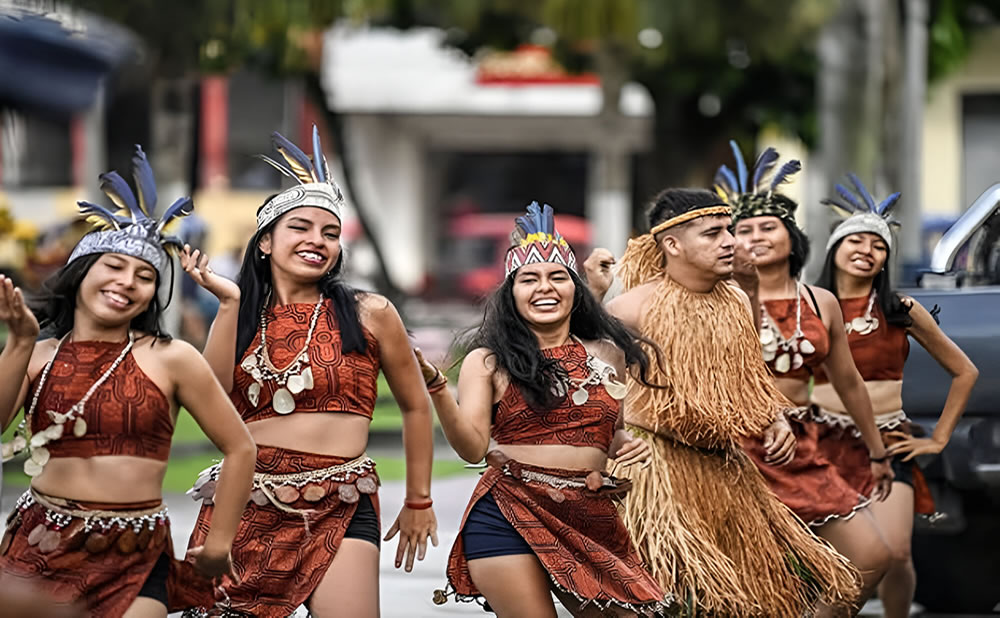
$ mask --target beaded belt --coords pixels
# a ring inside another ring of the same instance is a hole
[[[547,473],[532,469],[527,465],[510,458],[498,450],[491,450],[486,457],[487,465],[500,471],[505,475],[523,481],[533,482],[546,485],[555,490],[572,489],[585,490],[607,496],[625,494],[631,487],[631,481],[614,477],[595,470],[583,476],[563,476]],[[553,499],[560,501],[553,495]]]
[[[849,415],[817,406],[813,415],[813,421],[845,429],[850,429],[855,437],[860,436],[860,432],[856,427],[854,421]],[[904,411],[901,409],[896,411],[874,415],[875,423],[879,430],[889,430],[897,428],[909,420]]]

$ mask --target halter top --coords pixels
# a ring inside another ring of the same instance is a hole
[[[295,395],[295,413],[312,412],[350,413],[372,418],[377,396],[377,380],[380,369],[378,341],[370,331],[363,329],[367,344],[366,352],[342,353],[342,342],[335,312],[329,299],[324,299],[307,353],[314,386]],[[292,362],[305,343],[314,307],[314,303],[295,303],[272,308],[266,315],[268,355],[276,367],[285,367]],[[252,404],[247,394],[249,387],[257,382],[238,364],[234,370],[234,387],[229,396],[245,422],[257,421],[282,415],[275,411],[272,404],[272,397],[279,387],[272,381],[264,381],[256,405]],[[242,358],[252,355],[260,340],[259,330]]]
[[[879,304],[875,302],[872,307],[871,316],[879,320],[879,327],[865,336],[853,331],[847,334],[848,341],[853,359],[862,378],[865,382],[881,380],[901,380],[910,345],[905,327],[888,324]],[[868,306],[869,296],[856,298],[840,299],[840,304],[846,324],[853,319],[864,316]],[[816,372],[815,379],[817,384],[829,383],[828,376],[821,370]]]
[[[93,394],[84,407],[82,416],[88,428],[82,437],[75,437],[69,425],[61,437],[46,444],[51,457],[88,457],[112,455],[129,455],[163,461],[168,460],[174,427],[169,400],[141,369],[130,351],[108,378]],[[78,402],[119,356],[125,344],[121,342],[83,341],[66,341],[54,359],[31,420],[32,434],[40,432],[55,423],[47,411],[65,413]],[[29,387],[28,402],[32,399],[40,378],[41,372]]]
[[[801,329],[805,339],[809,340],[816,350],[811,354],[803,355],[803,363],[801,367],[791,369],[783,374],[775,370],[776,358],[766,362],[774,377],[789,378],[805,382],[826,359],[830,350],[829,334],[820,317],[816,315],[809,303],[801,296],[797,299],[783,299],[763,301],[763,305],[771,319],[785,339],[791,338],[795,332],[796,324],[797,302],[801,307]]]
[[[509,384],[500,400],[496,405],[491,434],[498,444],[519,445],[562,445],[595,447],[607,452],[612,440],[621,404],[609,395],[603,384],[587,385],[588,400],[579,406],[572,401],[571,393],[576,389],[576,383],[587,378],[591,372],[585,347],[576,340],[565,345],[542,350],[546,357],[557,359],[565,369],[573,383],[563,401],[553,409],[540,411],[532,407],[514,383]]]

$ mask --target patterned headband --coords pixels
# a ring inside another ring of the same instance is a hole
[[[537,202],[532,202],[527,208],[527,214],[516,218],[515,228],[511,234],[513,246],[509,248],[505,258],[505,276],[509,276],[521,267],[529,264],[549,262],[562,265],[577,273],[577,264],[576,257],[566,240],[555,230],[553,208],[547,204],[541,207]]]
[[[714,183],[714,190],[732,206],[734,222],[748,218],[760,216],[773,216],[792,221],[797,204],[789,200],[774,200],[775,191],[792,176],[801,170],[801,163],[797,160],[791,160],[785,163],[769,179],[768,176],[778,162],[779,154],[773,147],[769,147],[760,154],[753,168],[751,176],[739,147],[734,140],[729,140],[737,165],[737,174],[725,165],[721,165],[715,176]]]
[[[846,218],[831,234],[826,247],[828,252],[839,241],[848,235],[867,232],[876,234],[884,241],[890,250],[892,250],[892,239],[891,226],[898,226],[899,222],[892,218],[891,211],[901,196],[900,192],[893,193],[877,205],[875,199],[855,174],[849,172],[848,177],[854,188],[853,192],[845,186],[839,183],[835,184],[836,195],[821,201]]]
[[[341,210],[344,203],[343,194],[330,175],[328,165],[321,145],[317,127],[314,124],[312,138],[313,154],[311,158],[286,138],[277,132],[272,133],[272,143],[275,149],[284,158],[285,164],[264,155],[257,156],[283,174],[295,180],[299,184],[282,192],[266,203],[257,213],[257,229],[260,230],[293,209],[306,206],[322,208],[334,214],[338,219],[342,219]]]
[[[113,201],[117,208],[116,213],[100,205],[83,201],[77,202],[80,212],[99,225],[101,230],[89,233],[82,238],[69,257],[68,263],[87,255],[107,253],[117,253],[139,258],[151,264],[162,277],[168,258],[166,251],[168,247],[179,248],[184,244],[179,238],[163,235],[164,227],[172,221],[190,214],[193,210],[193,203],[190,197],[179,198],[157,218],[153,218],[157,199],[155,183],[150,165],[141,147],[136,145],[136,151],[132,161],[132,174],[138,193],[138,198],[127,183],[117,172],[111,171],[100,176],[102,191]]]

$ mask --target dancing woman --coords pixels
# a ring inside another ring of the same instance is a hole
[[[760,440],[748,440],[745,447],[755,459],[775,494],[861,571],[864,579],[860,602],[869,597],[888,566],[888,549],[867,505],[869,501],[841,477],[836,468],[817,451],[817,430],[809,405],[809,381],[816,370],[824,369],[859,430],[869,453],[876,500],[884,500],[889,493],[892,476],[887,453],[875,424],[866,388],[853,363],[842,325],[841,311],[835,297],[828,291],[801,283],[798,279],[808,254],[808,240],[795,223],[797,203],[777,190],[801,168],[798,161],[789,161],[776,170],[779,155],[772,147],[765,150],[749,171],[736,144],[731,142],[737,165],[737,174],[723,164],[716,176],[716,189],[733,207],[734,232],[737,240],[749,246],[759,274],[760,339],[763,355],[782,393],[798,407],[791,416],[798,444],[791,463],[778,467],[764,461],[764,450]]]
[[[273,134],[274,145],[287,163],[263,159],[299,183],[269,199],[257,211],[257,232],[248,243],[237,284],[212,273],[205,256],[185,249],[182,259],[186,271],[221,301],[204,353],[259,446],[252,492],[232,551],[236,578],[229,578],[216,590],[191,586],[173,605],[191,615],[247,615],[284,618],[304,603],[313,616],[377,616],[380,526],[374,461],[365,454],[376,397],[378,371],[383,371],[402,412],[406,465],[406,501],[385,540],[401,534],[394,563],[411,571],[415,555],[423,560],[428,536],[436,544],[436,522],[430,497],[432,446],[430,403],[404,327],[395,307],[382,296],[353,290],[340,279],[344,258],[341,242],[343,196],[331,178],[314,127],[312,159],[278,133]],[[191,493],[204,501],[190,545],[200,544],[215,509],[212,504],[217,466],[203,472]]]
[[[943,451],[967,403],[979,371],[957,345],[943,333],[934,318],[920,303],[893,290],[888,265],[893,244],[890,213],[901,194],[894,193],[879,204],[855,175],[849,175],[854,191],[838,183],[836,196],[824,201],[849,217],[836,228],[828,241],[826,258],[817,285],[832,292],[838,299],[852,356],[871,399],[876,422],[893,458],[894,484],[888,500],[872,503],[871,510],[891,551],[892,562],[878,589],[885,613],[890,618],[908,616],[917,580],[910,555],[914,512],[931,516],[934,512],[933,498],[914,457]],[[818,371],[811,397],[819,427],[819,449],[854,489],[866,496],[872,495],[874,483],[868,463],[868,454],[855,425],[824,371]],[[914,427],[903,412],[902,397],[903,368],[909,351],[908,334],[921,344],[952,376],[951,386],[940,418],[930,438],[914,436]]]
[[[448,562],[448,590],[435,592],[435,602],[444,603],[451,593],[460,601],[483,597],[498,616],[556,616],[552,592],[574,616],[609,615],[622,616],[649,615],[667,608],[662,591],[643,566],[616,510],[616,501],[629,487],[603,473],[609,456],[624,466],[647,460],[649,447],[623,430],[624,372],[631,366],[643,380],[649,361],[635,338],[601,308],[576,273],[576,256],[554,228],[552,208],[533,203],[517,222],[506,258],[506,279],[488,300],[484,318],[463,361],[458,387],[460,406],[445,387],[447,380],[435,367],[423,361],[425,377],[447,439],[462,458],[476,464],[485,457],[487,468],[473,495]]]
[[[163,307],[157,295],[171,261],[165,250],[180,241],[163,234],[164,225],[192,211],[191,199],[181,198],[155,219],[156,195],[151,170],[139,146],[132,164],[139,198],[115,171],[101,176],[101,187],[122,211],[116,214],[98,205],[80,202],[80,211],[98,219],[109,229],[89,233],[76,245],[67,264],[48,280],[33,313],[26,307],[22,292],[0,275],[0,319],[8,325],[9,337],[0,359],[8,377],[0,385],[0,409],[6,427],[23,404],[27,413],[12,442],[4,445],[4,459],[26,450],[25,472],[32,477],[30,489],[21,496],[9,518],[0,551],[0,568],[6,576],[40,577],[34,582],[50,599],[84,606],[92,616],[165,617],[167,613],[167,578],[173,552],[162,488],[178,408],[183,404],[227,459],[219,474],[216,519],[189,554],[195,567],[211,578],[231,572],[230,549],[249,490],[255,451],[251,438],[202,356],[187,343],[172,340],[160,328]],[[35,342],[41,325],[44,338]]]

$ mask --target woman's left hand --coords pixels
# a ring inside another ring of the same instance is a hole
[[[615,460],[618,465],[625,467],[638,463],[642,463],[644,468],[649,463],[651,454],[651,448],[648,442],[640,438],[630,437],[618,450],[615,454]]]
[[[896,431],[886,433],[886,437],[899,438],[900,440],[887,448],[889,454],[894,456],[899,454],[908,453],[902,461],[907,462],[920,455],[939,454],[945,447],[947,443],[942,443],[932,438],[915,438],[903,432]]]
[[[436,517],[432,508],[422,509],[411,509],[404,506],[383,540],[389,542],[398,532],[400,536],[395,558],[395,567],[399,568],[403,563],[405,554],[405,572],[411,572],[415,558],[422,561],[426,554],[428,537],[434,547],[438,547],[437,526]]]

